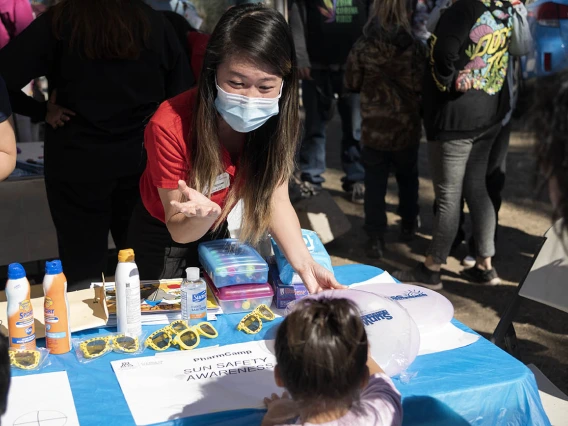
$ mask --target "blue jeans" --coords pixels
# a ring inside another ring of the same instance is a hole
[[[319,185],[325,180],[321,175],[326,169],[326,127],[332,111],[332,100],[335,93],[340,95],[337,105],[342,124],[341,160],[343,169],[346,175],[343,179],[345,189],[355,182],[363,182],[365,174],[361,161],[360,144],[361,123],[359,94],[343,94],[343,71],[336,71],[316,70],[312,69],[311,74],[313,80],[303,80],[302,85],[303,101],[305,112],[305,132],[300,151],[299,162],[302,180]]]

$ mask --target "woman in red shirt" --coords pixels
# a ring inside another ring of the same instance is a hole
[[[146,128],[145,145],[148,156],[147,166],[141,180],[142,205],[136,209],[130,229],[131,243],[137,255],[142,279],[171,278],[181,277],[185,267],[198,265],[197,245],[205,240],[227,237],[226,216],[239,199],[243,199],[244,209],[241,239],[256,244],[268,230],[311,292],[327,288],[341,288],[331,273],[314,261],[303,242],[299,222],[288,196],[288,180],[292,173],[299,132],[297,65],[293,40],[286,21],[276,10],[259,5],[246,5],[229,9],[222,17],[211,37],[206,53],[198,86],[162,104]]]

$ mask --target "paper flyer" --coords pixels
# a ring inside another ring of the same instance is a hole
[[[111,362],[112,366],[136,424],[146,425],[221,411],[256,408],[264,408],[263,399],[273,393],[283,392],[275,385],[273,372],[276,361],[273,351],[273,341],[255,341],[246,343],[224,346],[198,352],[181,357],[156,357],[130,358]]]
[[[29,426],[33,425],[66,426],[80,426],[67,373],[63,371],[23,376],[12,377],[8,400],[7,410],[0,420],[3,425]]]
[[[150,281],[144,281],[140,283],[141,292],[141,310],[143,314],[150,313],[156,313],[181,312],[181,278],[174,280]],[[108,310],[111,316],[116,314],[116,292],[114,282],[105,283]]]

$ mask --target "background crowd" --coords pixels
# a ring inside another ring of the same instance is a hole
[[[345,175],[341,185],[354,203],[365,205],[366,254],[371,258],[383,257],[387,224],[385,197],[389,174],[394,172],[399,188],[400,238],[409,243],[421,224],[418,203],[418,150],[424,128],[436,198],[432,244],[423,263],[409,271],[397,272],[398,279],[441,289],[440,269],[453,246],[462,242],[464,199],[471,213],[473,234],[469,239],[469,255],[464,261],[464,275],[471,281],[494,285],[501,282],[491,260],[495,253],[496,226],[504,182],[511,113],[514,106],[513,55],[524,55],[530,35],[523,3],[470,0],[427,2],[348,0],[339,3],[295,0],[288,3],[289,24],[295,41],[304,113],[304,131],[298,155],[296,176],[302,183],[302,194],[313,195],[321,190],[326,168],[326,126],[337,111],[341,119],[341,159]],[[197,84],[208,36],[196,30],[201,24],[198,10],[189,2],[154,0],[148,2],[155,10],[116,1],[100,3],[94,16],[87,8],[71,7],[72,2],[61,2],[34,20],[28,0],[3,1],[0,46],[14,40],[0,52],[0,72],[7,84],[13,112],[50,124],[45,128],[46,188],[61,253],[71,282],[84,287],[105,267],[109,229],[118,249],[128,246],[127,233],[132,212],[140,198],[138,182],[147,160],[143,145],[143,130],[159,104]],[[49,81],[48,102],[37,102],[19,89],[45,75]],[[107,38],[110,45],[120,25],[130,28],[130,37],[105,50],[97,47],[96,37]],[[82,42],[84,52],[74,48]]]
[[[295,176],[306,198],[323,191],[328,125],[337,112],[341,121],[342,189],[352,203],[364,205],[365,253],[372,260],[385,256],[385,235],[388,229],[385,198],[389,175],[394,174],[399,190],[400,239],[409,244],[421,226],[419,206],[419,145],[425,141],[436,199],[431,208],[436,212],[432,230],[420,230],[433,236],[424,260],[413,269],[393,273],[403,282],[417,283],[438,290],[442,288],[441,269],[453,247],[467,240],[469,251],[463,262],[463,277],[472,282],[496,286],[501,281],[493,262],[511,126],[516,97],[513,67],[515,58],[526,54],[531,41],[524,4],[498,0],[382,1],[348,0],[290,0],[287,13],[297,61],[294,71],[301,81],[304,120]],[[199,9],[191,9],[191,2],[164,1],[132,2],[109,0],[86,7],[70,0],[60,2],[35,18],[28,0],[0,0],[0,74],[5,82],[0,84],[0,180],[13,168],[16,153],[12,112],[29,117],[33,123],[45,121],[45,181],[52,218],[57,230],[60,254],[72,289],[87,287],[106,269],[109,231],[118,249],[142,244],[132,239],[154,226],[156,239],[143,244],[167,250],[166,262],[175,262],[187,245],[171,243],[170,232],[141,199],[139,181],[156,156],[167,162],[172,153],[154,146],[150,152],[143,132],[164,115],[154,114],[165,100],[176,98],[167,108],[185,108],[178,96],[199,83],[209,35],[199,31]],[[567,217],[565,124],[566,86],[564,73],[546,81],[536,105],[540,169],[549,181],[551,198],[558,216]],[[47,101],[28,96],[21,89],[30,84],[38,86],[40,77],[48,77]],[[227,150],[222,159],[228,170],[238,162],[240,152]],[[465,204],[472,218],[472,235],[466,237],[463,224]],[[205,238],[225,237],[227,229],[223,225]],[[157,278],[161,263],[141,278]],[[288,81],[280,89],[280,97],[295,86]],[[213,86],[213,73],[204,67],[210,90]],[[177,263],[170,268],[172,275],[184,269]],[[129,37],[118,37],[124,27]],[[223,83],[214,81],[219,93]]]

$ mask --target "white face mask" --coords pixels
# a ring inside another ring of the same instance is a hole
[[[279,103],[282,93],[283,81],[279,95],[275,98],[253,98],[242,95],[229,93],[220,88],[216,81],[216,86],[218,91],[215,103],[217,110],[230,127],[234,130],[241,133],[247,133],[257,129],[267,122],[267,120],[279,113]]]

